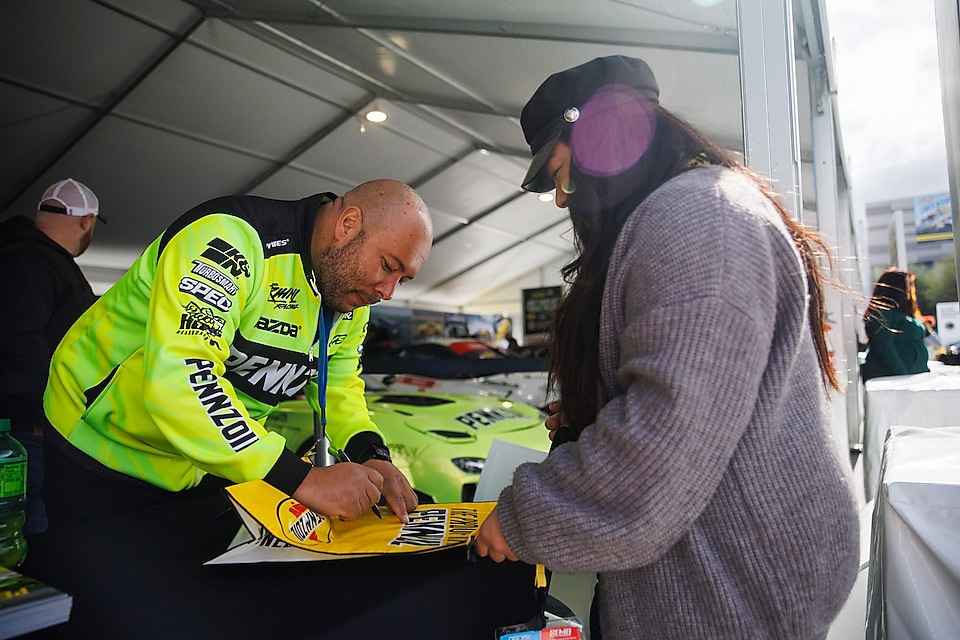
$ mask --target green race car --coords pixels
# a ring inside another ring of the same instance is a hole
[[[371,418],[382,432],[395,464],[408,478],[423,502],[467,502],[473,500],[480,474],[494,438],[542,451],[549,450],[550,441],[543,423],[546,416],[533,406],[492,397],[427,393],[367,392],[366,399]],[[303,456],[314,443],[314,413],[306,400],[284,402],[266,421],[265,427],[282,434],[290,449]]]

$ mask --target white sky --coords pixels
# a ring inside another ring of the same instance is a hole
[[[851,178],[854,211],[858,215],[863,214],[865,204],[893,199],[949,192],[933,0],[825,0],[829,29],[834,42],[841,133]]]

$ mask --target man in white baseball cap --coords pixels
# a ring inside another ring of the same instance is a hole
[[[99,201],[95,194],[85,185],[69,177],[52,185],[45,190],[39,206],[39,211],[63,214],[74,216],[82,216],[93,215],[106,224],[105,220],[99,213]]]
[[[90,188],[76,180],[69,178],[52,184],[44,191],[39,204],[34,226],[76,258],[84,253],[91,243],[96,219],[106,222],[99,212],[99,200]]]
[[[71,178],[54,183],[43,192],[34,221],[25,216],[16,216],[0,223],[0,298],[8,304],[8,311],[0,316],[0,415],[11,419],[12,433],[28,450],[28,490],[26,534],[45,531],[47,520],[40,494],[43,478],[42,440],[43,436],[42,398],[52,353],[70,326],[96,299],[91,287],[75,261],[90,245],[96,220],[101,219],[98,199],[90,188]]]

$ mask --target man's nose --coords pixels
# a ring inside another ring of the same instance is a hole
[[[391,300],[394,295],[399,282],[399,277],[388,281],[381,281],[375,289],[375,292],[379,295],[382,300]]]

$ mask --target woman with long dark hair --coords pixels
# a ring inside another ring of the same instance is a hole
[[[921,319],[921,313],[917,303],[915,274],[892,266],[882,274],[875,283],[871,298],[863,318],[868,344],[864,363],[861,368],[861,376],[864,382],[875,377],[921,373],[929,371],[928,362],[929,354],[925,340],[928,332]]]
[[[524,108],[520,121],[534,158],[522,187],[535,193],[556,189],[556,205],[569,209],[578,254],[561,270],[569,285],[554,317],[550,375],[560,394],[562,409],[546,421],[555,445],[544,463],[521,465],[478,534],[477,551],[497,561],[519,559],[562,572],[598,571],[592,638],[748,638],[822,638],[847,598],[858,569],[858,520],[849,464],[829,425],[826,390],[837,387],[825,340],[823,281],[818,263],[827,252],[819,237],[790,217],[769,185],[696,130],[661,107],[654,74],[642,60],[611,55],[553,75],[544,82]]]

